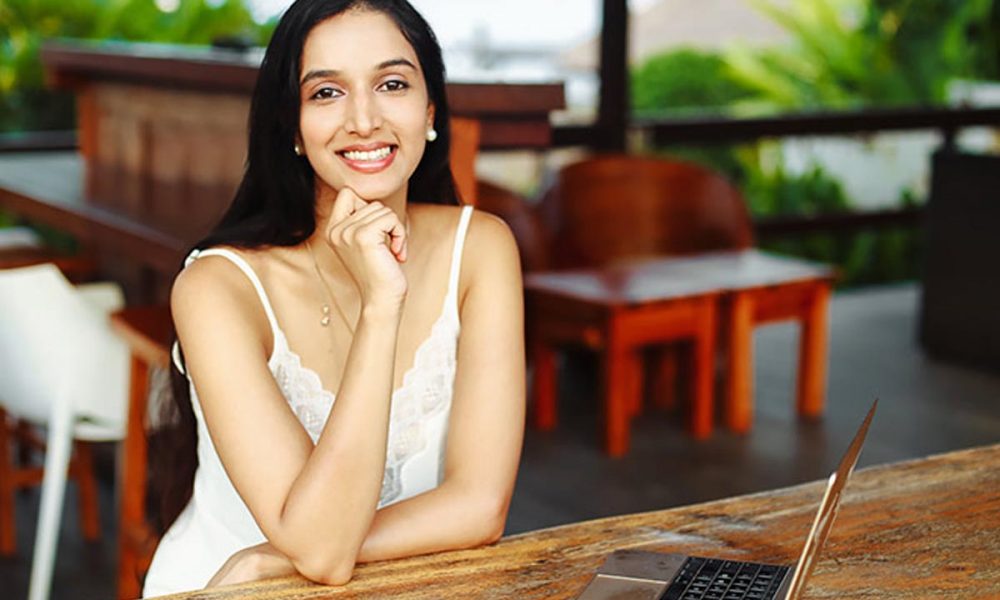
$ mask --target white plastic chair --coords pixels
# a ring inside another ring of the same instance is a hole
[[[32,565],[28,600],[43,600],[49,597],[72,440],[109,441],[122,439],[125,429],[129,368],[127,347],[110,329],[108,314],[124,305],[121,291],[116,285],[103,283],[74,287],[53,264],[45,264],[18,269],[0,270],[0,405],[14,416],[48,428],[41,501]]]

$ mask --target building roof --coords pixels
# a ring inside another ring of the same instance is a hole
[[[735,43],[757,46],[778,45],[788,40],[790,35],[767,16],[753,6],[753,0],[661,0],[644,10],[632,13],[630,20],[629,45],[629,62],[638,63],[658,52],[679,47],[691,47],[704,50],[719,50]],[[597,67],[599,39],[599,34],[575,46],[560,54],[559,63],[570,69],[590,70]],[[768,0],[778,6],[789,6],[792,0]]]

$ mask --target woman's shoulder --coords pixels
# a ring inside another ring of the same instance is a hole
[[[276,259],[273,251],[238,248],[230,246],[217,246],[210,249],[224,251],[217,253],[206,253],[207,249],[201,249],[175,278],[171,292],[170,305],[175,318],[197,311],[206,314],[234,312],[256,320],[261,312],[259,296],[251,276],[259,280],[261,273],[271,269]],[[249,267],[250,272],[243,271],[245,267]]]
[[[467,206],[423,204],[414,205],[418,217],[427,230],[435,234],[454,233],[459,225],[462,214]],[[502,219],[491,213],[481,210],[473,210],[469,222],[467,237],[484,238],[484,243],[502,245],[507,241],[513,240],[508,226]]]

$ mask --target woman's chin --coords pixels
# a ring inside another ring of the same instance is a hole
[[[353,181],[348,181],[344,183],[349,187],[363,200],[367,202],[378,200],[383,202],[387,199],[398,195],[401,187],[377,182]]]

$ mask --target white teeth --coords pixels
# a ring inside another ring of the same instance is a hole
[[[342,153],[347,159],[355,161],[374,161],[381,160],[389,156],[391,152],[391,147],[385,146],[372,151],[349,151]]]

